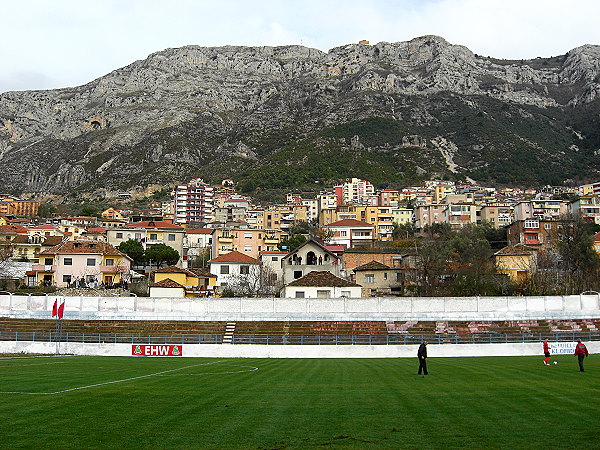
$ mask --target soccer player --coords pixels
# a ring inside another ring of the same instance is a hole
[[[428,341],[424,341],[426,342],[421,343],[418,349],[418,353],[419,365],[418,374],[419,376],[423,372],[424,375],[428,375],[427,367],[426,363],[427,353],[427,347]]]
[[[576,345],[574,354],[578,357],[578,362],[580,370],[580,372],[584,372],[584,368],[583,364],[584,358],[588,356],[588,351],[585,345],[580,341],[582,340],[578,340],[578,344]]]
[[[550,347],[547,338],[543,340],[543,349],[545,358],[544,361],[544,365],[550,365],[549,362],[551,356],[550,353]]]

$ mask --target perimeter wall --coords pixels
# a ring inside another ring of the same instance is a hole
[[[509,297],[383,297],[352,299],[346,298],[326,299],[282,298],[179,298],[125,297],[82,297],[22,296],[12,295],[0,295],[0,316],[18,318],[50,318],[54,302],[65,303],[65,319],[106,320],[151,320],[278,321],[285,320],[312,321],[323,320],[334,321],[357,320],[492,320],[600,318],[599,294],[565,296]]]

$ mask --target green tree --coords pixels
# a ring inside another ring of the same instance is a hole
[[[307,241],[306,235],[300,234],[294,234],[285,237],[281,240],[278,246],[280,250],[285,250],[289,252],[293,251],[305,242]]]
[[[134,264],[141,264],[145,262],[144,249],[142,243],[136,240],[130,239],[119,244],[117,248],[120,252],[124,253],[131,258],[134,262]]]
[[[55,206],[44,203],[41,203],[38,209],[37,216],[43,218],[48,218],[52,217],[56,214],[57,210]]]
[[[180,256],[178,251],[169,246],[165,244],[155,244],[147,247],[145,253],[145,257],[148,262],[153,263],[158,267],[165,263],[168,265],[175,265],[178,261]]]

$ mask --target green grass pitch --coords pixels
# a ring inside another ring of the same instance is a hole
[[[559,365],[543,366],[541,357],[429,358],[430,376],[417,376],[418,359],[224,359],[81,357],[0,359],[0,448],[258,448],[262,449],[303,448],[600,448],[600,357],[593,355],[586,359],[586,373],[579,373],[575,356],[554,356]]]

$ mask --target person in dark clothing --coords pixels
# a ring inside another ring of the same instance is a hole
[[[584,372],[584,368],[583,364],[584,358],[588,356],[588,351],[585,345],[580,341],[582,340],[578,340],[578,344],[576,345],[574,354],[578,357],[578,362],[580,370],[580,372]]]
[[[419,360],[419,364],[418,375],[419,375],[423,372],[424,375],[428,375],[426,360],[427,356],[427,346],[428,342],[426,341],[421,344],[420,344],[417,355]]]

